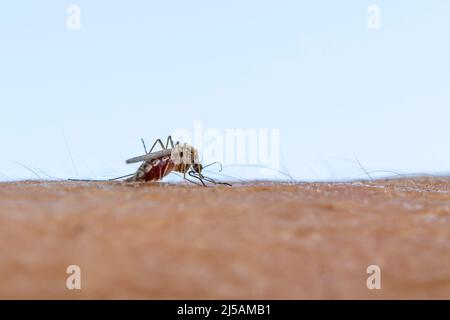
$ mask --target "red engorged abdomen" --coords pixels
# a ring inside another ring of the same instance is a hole
[[[171,172],[172,172],[175,167],[175,165],[171,159],[170,158],[166,158],[164,159],[154,160],[152,163],[153,165],[151,169],[145,174],[145,181],[156,181],[160,180]]]

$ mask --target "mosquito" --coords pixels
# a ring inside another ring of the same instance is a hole
[[[146,154],[126,160],[127,164],[142,162],[142,163],[135,173],[111,179],[108,181],[123,179],[128,182],[140,182],[159,181],[172,172],[177,172],[183,174],[183,179],[197,185],[207,186],[206,182],[212,183],[216,185],[222,185],[233,186],[225,182],[219,182],[202,174],[202,170],[216,163],[214,162],[208,165],[204,166],[200,163],[198,150],[186,143],[181,144],[179,141],[174,144],[171,136],[168,136],[165,145],[158,137],[148,152],[143,138],[141,140]],[[158,151],[153,151],[158,144],[162,149]],[[189,179],[188,176],[199,181],[199,182]]]
[[[141,140],[146,154],[126,160],[127,164],[139,162],[143,162],[135,173],[124,181],[159,181],[172,172],[177,172],[183,174],[183,179],[195,184],[206,186],[205,182],[209,182],[215,184],[232,186],[231,184],[217,181],[209,177],[204,176],[202,172],[203,169],[216,163],[215,162],[205,166],[200,163],[198,150],[186,143],[181,144],[179,141],[174,144],[171,136],[168,136],[165,145],[160,138],[156,140],[148,152],[144,140]],[[153,152],[153,151],[158,144],[162,150]],[[200,183],[189,179],[186,175],[198,180]]]

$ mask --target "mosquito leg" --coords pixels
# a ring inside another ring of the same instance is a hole
[[[223,168],[221,163],[219,162],[213,162],[207,165],[203,166],[203,170],[204,169],[208,167],[213,165],[218,164],[220,168],[219,171],[220,172],[222,172]]]
[[[166,150],[169,146],[169,142],[172,149],[174,148],[174,144],[171,136],[169,135],[166,142]]]
[[[225,185],[231,187],[232,187],[232,185],[228,183],[224,182],[218,182],[209,178],[203,177],[203,179],[205,179],[207,181],[217,185]]]
[[[199,180],[204,187],[206,187],[206,185],[203,180],[201,176],[196,174],[196,172],[194,171],[190,171],[188,172],[189,176],[190,176]]]
[[[201,177],[205,180],[214,184],[225,185],[229,186],[231,187],[232,185],[228,183],[224,182],[218,182],[211,178],[201,175]]]
[[[202,185],[185,177],[185,174],[182,176],[174,172],[170,172],[173,174],[174,174],[179,177],[184,179],[185,180],[190,182],[196,185],[197,185],[201,186]]]
[[[68,181],[72,181],[87,182],[98,182],[113,181],[118,180],[124,178],[130,177],[134,175],[134,173],[132,174],[130,174],[114,178],[102,180],[98,180],[84,179],[68,179]]]
[[[206,185],[202,178],[198,177],[196,177],[201,183],[203,186],[204,187],[206,187]]]
[[[188,181],[196,185],[201,186],[203,185],[201,184],[196,182],[189,179],[185,177],[184,180]],[[204,184],[203,186],[205,186]]]
[[[148,153],[148,154],[152,152],[152,151],[158,143],[159,143],[159,144],[163,150],[167,149],[164,147],[164,145],[160,139],[157,139],[152,146]]]
[[[145,154],[148,154],[145,142],[143,138],[141,138],[142,143],[144,148]]]
[[[114,178],[106,180],[109,181],[113,181],[118,180],[124,178],[130,177],[134,175],[135,175],[135,173],[131,173],[133,174],[130,174]]]

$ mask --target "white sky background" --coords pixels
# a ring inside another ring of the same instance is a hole
[[[367,170],[390,170],[402,173],[446,173],[450,171],[450,125],[450,2],[446,0],[414,1],[330,1],[236,1],[44,1],[3,1],[0,7],[0,180],[36,178],[16,162],[55,177],[109,178],[133,172],[136,166],[126,166],[123,160],[143,153],[139,138],[144,137],[149,145],[158,137],[164,138],[178,128],[193,129],[193,122],[198,119],[205,128],[280,129],[280,168],[299,180],[353,179],[365,177],[355,158],[355,154]],[[66,27],[67,7],[70,3],[81,7],[81,30],[70,30]],[[381,9],[381,30],[368,30],[366,7],[376,3]],[[248,179],[265,178],[258,170],[235,168],[223,172]],[[76,175],[69,154],[73,157]]]

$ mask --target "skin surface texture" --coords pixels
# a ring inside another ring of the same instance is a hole
[[[330,183],[299,183],[295,184],[260,182],[206,188],[188,184],[112,182],[56,182],[40,181],[0,183],[0,298],[49,298],[72,299],[82,298],[193,299],[339,299],[450,298],[450,178],[412,178],[408,179]],[[67,290],[66,284],[68,265],[78,265],[81,269],[81,290]],[[381,290],[369,290],[365,284],[369,275],[366,271],[369,265],[378,265],[381,270]]]

